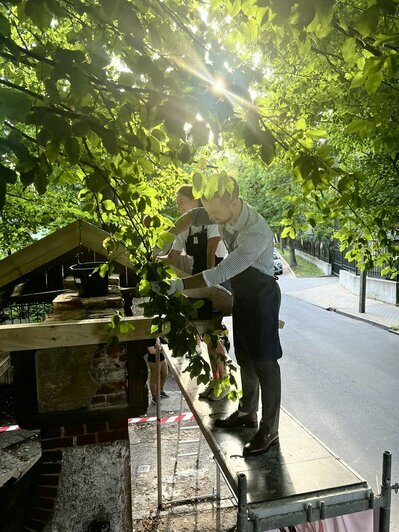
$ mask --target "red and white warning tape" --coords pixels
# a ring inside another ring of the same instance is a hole
[[[186,413],[182,413],[181,415],[174,416],[164,417],[160,419],[160,423],[172,423],[186,421],[192,421],[194,418],[193,414],[190,412]],[[143,423],[158,421],[156,417],[142,417],[138,418],[128,418],[128,424]],[[18,425],[12,425],[10,426],[0,426],[0,433],[5,432],[9,432],[21,429]]]

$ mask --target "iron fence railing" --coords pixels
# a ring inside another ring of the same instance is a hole
[[[348,250],[348,249],[340,251],[338,242],[331,240],[319,240],[302,237],[295,240],[295,248],[332,265],[332,270],[334,274],[339,274],[340,269],[351,271],[357,275],[360,273],[354,261],[349,261],[345,256]],[[383,279],[391,279],[390,275],[382,275],[381,272],[385,266],[375,266],[367,271],[367,276]],[[393,280],[399,281],[399,277]]]
[[[6,305],[0,310],[0,323],[7,324],[41,322],[45,320],[52,308],[52,304],[45,302],[29,302],[17,303],[13,302]]]

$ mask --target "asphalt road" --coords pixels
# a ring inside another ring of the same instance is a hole
[[[284,354],[280,362],[282,373],[282,405],[331,450],[367,481],[376,494],[380,491],[383,452],[388,449],[392,454],[392,484],[399,482],[399,336],[372,325],[331,312],[283,293],[280,317],[287,323],[280,333]],[[391,532],[399,532],[399,495],[392,491]],[[279,280],[283,290],[284,278]]]

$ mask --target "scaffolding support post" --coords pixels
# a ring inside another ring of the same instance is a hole
[[[237,524],[237,528],[238,532],[245,532],[247,529],[248,519],[247,496],[247,480],[245,474],[241,473],[237,476],[238,480],[238,503]]]
[[[390,524],[391,500],[391,453],[388,451],[384,451],[383,456],[382,485],[381,483],[381,496],[383,499],[383,505],[380,509],[380,532],[389,532]]]
[[[156,373],[157,381],[156,398],[156,412],[157,420],[156,424],[157,434],[157,474],[158,510],[163,509],[162,479],[162,458],[161,435],[161,407],[160,403],[161,401],[160,394],[161,390],[160,387],[161,383],[160,368],[160,356],[162,348],[159,336],[157,337],[155,342],[156,360]]]

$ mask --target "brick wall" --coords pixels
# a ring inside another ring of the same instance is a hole
[[[42,429],[41,434],[42,460],[38,481],[29,516],[23,529],[24,531],[37,532],[41,531],[52,516],[57,494],[62,464],[63,448],[94,444],[103,444],[120,440],[127,440],[129,436],[127,419],[111,421],[94,422],[76,425]]]
[[[90,364],[90,372],[93,378],[99,385],[95,395],[94,395],[90,405],[91,409],[123,404],[127,404],[127,364],[126,349],[125,344],[119,344],[115,346],[110,346],[100,345],[96,350]]]

